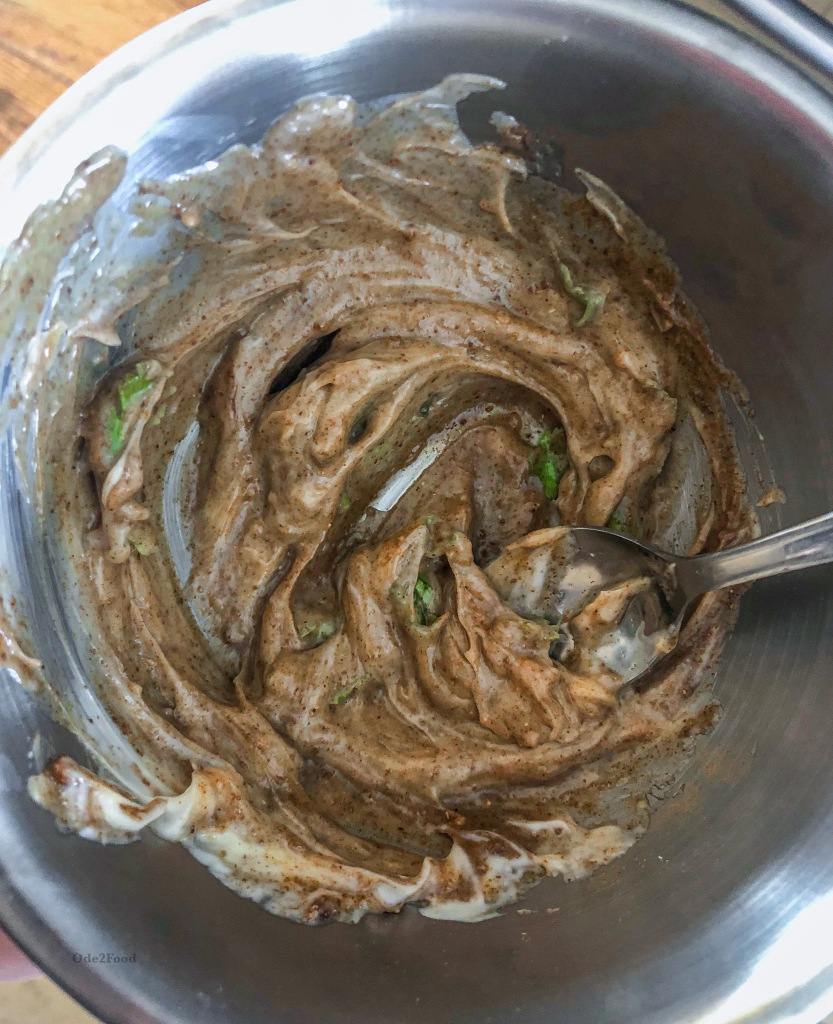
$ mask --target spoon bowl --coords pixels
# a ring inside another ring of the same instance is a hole
[[[606,528],[560,527],[537,531],[509,547],[487,569],[488,576],[505,603],[520,616],[565,625],[564,641],[550,648],[551,657],[568,662],[573,649],[570,622],[595,603],[606,605],[600,619],[606,624],[594,631],[594,656],[621,677],[623,684],[639,679],[675,646],[679,629],[690,602],[675,583],[675,557],[618,532]]]
[[[681,627],[694,602],[708,591],[751,583],[755,580],[833,561],[833,512],[818,518],[742,546],[702,555],[684,556],[668,553],[612,529],[588,527],[558,527],[536,531],[508,547],[486,571],[501,597],[518,615],[566,624],[595,602],[606,601],[608,627],[597,632],[594,655],[621,676],[622,684],[638,685],[652,668],[673,650]],[[553,657],[569,657],[570,643],[562,643]]]

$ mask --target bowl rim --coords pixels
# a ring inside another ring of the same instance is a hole
[[[0,195],[11,196],[25,186],[28,176],[72,130],[74,120],[81,111],[90,108],[116,86],[147,70],[151,64],[172,53],[177,47],[200,40],[224,24],[272,7],[319,4],[323,0],[204,0],[198,5],[154,26],[115,50],[68,87],[0,157]],[[748,73],[788,101],[833,135],[833,103],[817,79],[790,59],[789,54],[768,48],[750,33],[687,0],[504,0],[507,11],[524,9],[542,14],[563,2],[590,11],[603,10],[624,20],[668,31],[674,26],[676,37],[704,49],[740,71]],[[29,214],[41,203],[57,198],[78,164],[108,143],[102,139],[82,145],[80,140],[54,163],[36,202],[0,205],[0,257],[20,233]],[[408,0],[340,0],[341,5],[350,5],[354,10],[383,9],[394,19],[398,7],[406,7]],[[457,5],[474,9],[482,0],[457,0]],[[418,0],[424,8],[438,7],[438,0]]]

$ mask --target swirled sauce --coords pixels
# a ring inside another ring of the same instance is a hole
[[[32,795],[80,834],[107,842],[126,842],[146,828],[184,845],[230,887],[298,921],[349,920],[414,903],[429,916],[475,920],[491,914],[545,874],[576,878],[624,853],[647,825],[644,790],[713,718],[706,682],[732,618],[732,596],[708,595],[682,631],[676,652],[644,694],[622,693],[617,672],[590,656],[583,640],[609,604],[567,624],[517,612],[503,600],[498,568],[517,550],[545,546],[559,524],[611,525],[682,553],[715,548],[752,536],[754,525],[719,396],[730,386],[653,235],[599,180],[581,173],[586,194],[576,195],[531,174],[529,138],[510,117],[498,115],[501,143],[472,146],[457,126],[456,102],[500,82],[461,74],[424,93],[365,109],[344,96],[303,99],[273,126],[259,147],[234,147],[216,162],[174,179],[144,183],[131,208],[131,241],[164,233],[169,247],[149,271],[112,259],[103,285],[71,274],[51,321],[35,335],[17,382],[23,408],[52,401],[36,432],[44,492],[59,497],[63,558],[89,633],[95,690],[142,763],[133,783],[98,751],[107,779],[60,757],[30,783]],[[66,265],[115,244],[101,213]],[[113,191],[123,166],[107,153],[97,168]]]

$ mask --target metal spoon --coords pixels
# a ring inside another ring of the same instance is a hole
[[[833,512],[742,546],[693,557],[673,555],[606,528],[568,527],[539,531],[510,546],[486,571],[503,600],[521,615],[556,622],[569,621],[607,591],[623,594],[622,613],[601,638],[595,654],[607,665],[621,675],[623,683],[636,683],[673,648],[680,628],[695,600],[710,591],[749,582],[766,577],[833,562]],[[645,582],[632,597],[626,586],[637,579]]]

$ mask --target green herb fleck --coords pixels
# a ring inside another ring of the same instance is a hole
[[[575,323],[575,327],[583,327],[592,321],[604,305],[605,295],[598,289],[591,286],[580,286],[574,282],[571,271],[565,263],[558,263],[559,271],[565,291],[573,298],[584,303],[584,309],[582,315]]]
[[[322,620],[317,622],[311,622],[305,625],[299,632],[299,637],[302,639],[312,638],[316,647],[331,637],[335,631],[335,623],[330,620]]]
[[[621,517],[614,512],[610,517],[606,524],[606,528],[629,536],[633,536],[633,532]]]
[[[419,412],[421,416],[427,416],[429,413],[431,408],[434,401],[435,396],[431,395],[425,401],[420,407]]]
[[[380,461],[388,456],[391,452],[393,447],[392,443],[388,438],[378,443],[371,448],[368,453],[369,457],[375,461]]]
[[[347,700],[359,689],[370,680],[370,676],[364,675],[349,683],[338,691],[329,702],[331,707],[336,707],[342,704]]]
[[[536,449],[530,457],[529,466],[531,473],[541,481],[546,498],[553,501],[557,496],[561,479],[568,465],[566,457],[554,447],[554,442],[563,441],[563,432],[559,427],[542,434],[536,445]]]
[[[569,634],[558,625],[551,624],[544,627],[544,636],[549,641],[548,654],[551,659],[555,660],[559,660],[564,651]]]
[[[153,535],[147,524],[140,523],[131,530],[128,539],[135,549],[137,554],[144,558],[156,551],[157,547],[154,541]]]
[[[431,626],[438,618],[433,611],[435,592],[433,585],[425,576],[420,575],[417,579],[414,589],[414,608],[417,621],[424,626]]]
[[[569,643],[570,635],[566,628],[559,623],[546,618],[526,619],[521,626],[536,643],[545,640],[548,645],[548,656],[554,660],[559,660]]]
[[[339,501],[338,507],[341,512],[347,512],[351,506],[351,499],[346,491],[341,494]]]

